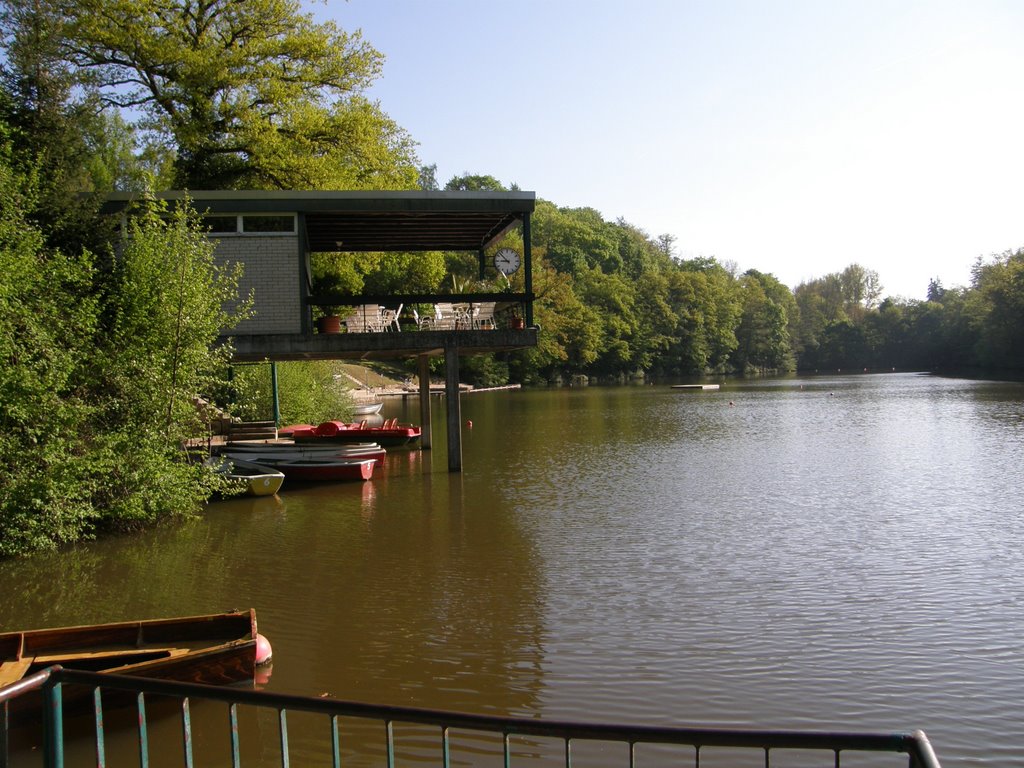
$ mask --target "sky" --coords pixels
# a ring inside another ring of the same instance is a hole
[[[1024,247],[1024,2],[1017,0],[884,0],[515,0],[329,0],[306,6],[319,19],[331,18],[345,31],[361,30],[365,40],[387,57],[382,76],[367,94],[417,141],[421,165],[436,164],[439,184],[464,173],[489,175],[562,207],[594,207],[607,221],[624,220],[654,237],[672,235],[678,258],[709,256],[739,269],[769,272],[790,288],[857,263],[878,272],[885,296],[924,299],[930,278],[948,287],[967,286],[975,260]]]

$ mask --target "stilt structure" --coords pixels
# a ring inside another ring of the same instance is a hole
[[[242,291],[256,296],[250,314],[221,338],[232,345],[233,362],[333,359],[418,359],[422,448],[432,447],[429,358],[444,355],[449,471],[458,472],[462,469],[460,396],[458,377],[459,357],[536,347],[539,329],[534,324],[530,217],[536,205],[534,192],[255,190],[160,191],[159,192],[156,197],[172,206],[183,202],[203,212],[211,237],[216,239],[214,258],[217,266],[241,263],[245,269]],[[411,252],[474,251],[482,281],[492,269],[505,276],[503,284],[510,288],[509,276],[520,269],[517,248],[521,248],[522,292],[505,291],[453,294],[313,294],[313,255],[324,253]],[[470,307],[469,319],[452,328],[402,325],[401,309],[457,301]],[[390,323],[341,329],[335,307],[360,308],[391,311]],[[138,203],[148,204],[148,197],[133,193],[112,193],[103,205],[103,212],[128,217]],[[487,305],[489,323],[475,322],[474,306]],[[503,251],[514,254],[516,267],[497,257]],[[521,229],[521,239],[507,236],[515,228]]]
[[[445,363],[445,391],[447,422],[448,467],[450,472],[460,472],[462,467],[461,428],[461,406],[460,402],[458,346],[453,341],[446,344],[444,353]]]
[[[430,375],[429,368],[430,356],[422,353],[418,358],[419,398],[420,403],[421,449],[430,449],[432,444],[432,428],[430,394]]]

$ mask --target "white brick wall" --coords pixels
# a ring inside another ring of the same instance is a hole
[[[297,235],[229,235],[217,237],[218,243],[215,256],[218,263],[243,263],[244,270],[239,287],[239,295],[246,296],[252,291],[254,298],[254,313],[252,318],[242,321],[230,334],[237,335],[288,333],[299,333],[301,329],[300,264]]]

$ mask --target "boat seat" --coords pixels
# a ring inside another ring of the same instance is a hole
[[[8,661],[0,663],[0,687],[12,684],[21,680],[25,675],[35,660],[34,656],[12,661]]]

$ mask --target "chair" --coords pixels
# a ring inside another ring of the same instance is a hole
[[[343,318],[341,322],[345,327],[347,332],[351,333],[358,332],[364,332],[365,325],[363,317],[358,311],[352,314]]]
[[[350,315],[342,320],[348,332],[379,332],[384,330],[384,324],[382,314],[382,306],[375,305],[361,305]]]
[[[496,302],[480,302],[474,306],[472,322],[475,329],[486,329],[491,330],[496,327],[494,317]]]
[[[383,332],[385,329],[383,317],[382,313],[384,308],[380,305],[376,304],[367,304],[361,306],[360,311],[364,320],[364,330],[370,332]]]
[[[473,304],[453,304],[454,325],[457,330],[468,330],[473,328]]]
[[[414,320],[419,330],[432,330],[434,323],[434,318],[427,315],[421,317],[415,307],[411,311]]]
[[[456,326],[456,315],[454,307],[451,302],[434,304],[435,314],[433,325],[434,329],[439,330],[455,330]]]

